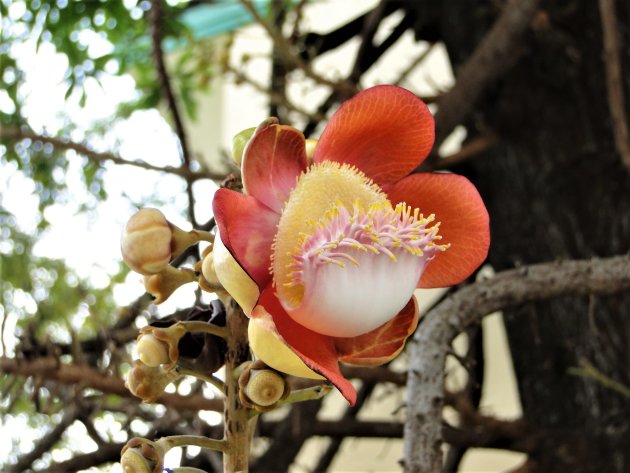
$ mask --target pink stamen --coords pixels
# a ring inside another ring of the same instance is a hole
[[[293,255],[293,263],[288,266],[291,280],[286,286],[295,286],[303,284],[304,273],[307,267],[313,268],[323,264],[334,264],[344,268],[347,261],[359,267],[360,263],[354,256],[347,253],[350,249],[375,254],[386,254],[394,263],[401,255],[400,250],[414,256],[432,259],[437,251],[444,251],[449,245],[438,245],[434,242],[442,238],[438,235],[439,223],[429,226],[435,219],[434,215],[425,218],[417,209],[412,209],[403,203],[397,205],[393,212],[389,206],[375,205],[366,210],[356,203],[351,214],[340,202],[319,222],[312,225],[316,228],[312,234],[304,235],[300,250]]]

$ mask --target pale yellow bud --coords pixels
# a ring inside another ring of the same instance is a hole
[[[146,208],[140,210],[129,219],[122,236],[121,247],[123,258],[127,265],[133,270],[144,275],[151,275],[159,272],[167,266],[171,258],[171,247],[172,231],[169,223],[161,212],[156,209]]]
[[[147,333],[140,336],[137,342],[137,348],[138,356],[143,363],[148,366],[153,367],[168,363],[170,360],[168,351],[168,347],[163,341],[159,340],[151,333]]]
[[[157,274],[167,267],[169,262],[178,256],[190,246],[202,240],[207,241],[212,241],[213,237],[210,233],[198,230],[186,232],[169,222],[159,210],[150,208],[145,208],[140,210],[130,218],[123,232],[121,243],[121,251],[125,262],[133,270],[146,276]]]
[[[252,370],[249,381],[246,386],[244,391],[248,398],[255,404],[264,407],[271,406],[281,399],[285,392],[285,379],[277,373],[271,370]]]

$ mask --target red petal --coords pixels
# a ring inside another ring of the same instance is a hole
[[[302,133],[294,128],[287,126],[272,124],[260,127],[249,142],[244,152],[242,167],[242,173],[243,185],[246,193],[253,196],[273,210],[280,212],[289,196],[291,189],[295,186],[300,173],[306,169],[307,163],[305,144],[305,139]]]
[[[227,189],[219,189],[215,194],[213,202],[213,209],[221,239],[226,247],[237,261],[262,290],[271,280],[270,269],[271,248],[280,216],[252,197]]]
[[[460,283],[473,273],[487,257],[490,240],[489,217],[484,204],[475,186],[463,176],[443,173],[424,174],[412,174],[386,190],[393,203],[404,202],[411,206],[419,208],[424,215],[435,214],[437,221],[441,222],[439,233],[443,237],[440,243],[450,243],[450,248],[436,256],[428,265],[417,287],[445,287]]]
[[[422,162],[432,148],[434,140],[434,120],[426,105],[412,93],[402,88],[394,86],[377,86],[364,91],[344,103],[331,118],[316,147],[314,161],[319,162],[326,160],[352,164],[362,171],[380,185],[395,182],[408,174]]]
[[[291,319],[282,307],[272,288],[268,287],[262,294],[259,300],[259,305],[263,306],[267,312],[271,314],[278,331],[292,351],[298,355],[310,369],[320,374],[330,381],[353,406],[356,401],[356,392],[352,384],[341,374],[338,363],[338,356],[332,338],[312,331],[298,324]]]
[[[401,352],[404,347],[406,339],[414,332],[419,320],[419,313],[416,300],[414,296],[408,303],[395,318],[383,325],[361,336],[350,338],[335,338],[335,345],[339,354],[340,361],[350,364],[366,366],[376,366],[384,364],[393,359]]]

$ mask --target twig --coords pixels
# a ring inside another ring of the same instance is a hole
[[[625,107],[623,84],[623,79],[620,56],[619,37],[615,8],[615,0],[600,0],[599,5],[603,35],[604,51],[604,60],[608,100],[612,121],[615,145],[625,167],[630,171],[630,134]]]
[[[394,85],[398,85],[402,84],[416,67],[422,63],[428,56],[433,50],[436,43],[431,43],[428,48],[423,51],[402,71],[398,77],[393,83]]]
[[[449,169],[488,150],[498,142],[498,137],[492,133],[488,133],[474,138],[463,146],[460,150],[450,155],[445,156],[435,161],[432,167],[433,170]]]
[[[162,0],[152,0],[151,4],[150,19],[150,25],[152,44],[152,49],[162,93],[166,100],[173,119],[175,130],[179,140],[181,149],[181,158],[184,167],[190,170],[191,160],[188,143],[187,135],[184,128],[181,114],[171,84],[170,78],[166,67],[161,43],[162,39]],[[187,180],[188,212],[188,216],[194,228],[198,227],[194,212],[194,196],[192,190],[192,181]]]
[[[70,141],[65,139],[39,134],[31,130],[24,129],[20,129],[16,127],[0,127],[0,139],[12,139],[16,140],[27,139],[44,143],[48,143],[60,150],[72,150],[81,155],[93,161],[100,163],[111,162],[118,165],[128,165],[138,167],[147,170],[162,172],[176,175],[192,181],[203,179],[207,179],[218,181],[225,179],[225,175],[206,171],[202,172],[196,172],[184,167],[160,166],[156,166],[146,162],[137,160],[128,160],[110,152],[98,152],[91,149],[87,146],[83,144]]]
[[[606,388],[617,392],[627,398],[630,398],[630,387],[627,386],[611,378],[603,373],[594,366],[585,358],[579,360],[579,368],[570,368],[568,373],[578,376],[590,378],[596,381]]]
[[[302,60],[298,54],[294,51],[292,46],[276,28],[262,17],[256,9],[250,0],[240,0],[241,3],[253,17],[255,21],[263,27],[272,40],[277,51],[285,62],[301,70],[305,76],[320,84],[328,86],[337,91],[342,91],[351,95],[358,92],[358,88],[352,83],[346,80],[342,81],[332,81],[314,72],[308,63]]]
[[[243,82],[251,86],[258,91],[268,96],[268,98],[272,104],[285,106],[288,109],[301,114],[310,120],[318,121],[322,121],[326,119],[326,115],[316,112],[310,112],[305,109],[300,107],[292,102],[285,96],[271,91],[266,87],[230,65],[223,65],[225,71],[233,74],[237,82]]]
[[[436,124],[436,135],[435,148],[437,148],[457,125],[463,122],[472,110],[481,94],[500,77],[505,70],[507,64],[512,64],[516,49],[524,33],[530,24],[538,6],[540,0],[510,0],[505,6],[503,12],[466,62],[460,69],[457,75],[457,82],[438,102],[439,108],[435,116]]]
[[[451,342],[457,334],[489,313],[528,302],[544,300],[564,295],[597,294],[611,294],[630,289],[630,254],[608,258],[537,264],[499,273],[493,279],[473,284],[456,292],[426,314],[414,336],[411,348],[411,359],[408,374],[407,401],[407,420],[405,426],[405,471],[409,473],[442,471],[442,408],[444,404],[444,362]]]
[[[116,394],[123,397],[138,400],[127,389],[120,378],[108,375],[88,366],[60,363],[57,359],[50,357],[37,358],[30,360],[19,360],[0,356],[0,372],[23,376],[39,376],[45,379],[72,385],[80,383],[84,386],[93,388],[106,393]],[[155,401],[170,407],[191,410],[205,410],[221,412],[223,407],[221,399],[208,399],[200,395],[190,396],[183,396],[166,392]]]

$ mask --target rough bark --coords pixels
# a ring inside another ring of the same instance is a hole
[[[606,88],[601,21],[597,2],[564,2],[542,1],[519,61],[495,87],[481,98],[468,122],[470,135],[491,128],[501,139],[492,151],[459,168],[476,182],[490,210],[493,241],[489,261],[498,269],[562,258],[582,258],[626,253],[630,248],[630,178],[615,147],[613,126]],[[540,471],[621,472],[630,470],[629,410],[627,398],[590,380],[573,376],[568,372],[583,357],[616,381],[629,385],[630,297],[626,295],[603,298],[594,297],[568,298],[529,305],[506,312],[506,323],[525,416],[545,429],[560,433],[531,456]],[[449,2],[447,21],[460,27],[442,29],[455,68],[466,60],[496,14],[491,2]],[[624,95],[630,95],[630,4],[616,1],[621,69],[625,72]]]

